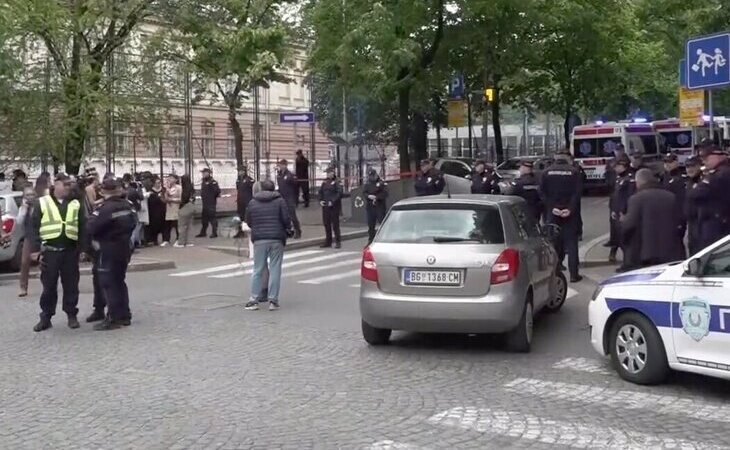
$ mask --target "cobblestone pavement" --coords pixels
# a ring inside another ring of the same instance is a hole
[[[170,276],[202,268],[194,262],[169,272],[131,274],[134,325],[110,333],[96,333],[85,323],[80,330],[69,330],[60,309],[51,330],[38,334],[31,332],[37,313],[37,300],[17,301],[15,284],[0,284],[0,448],[15,449],[246,449],[250,448],[321,449],[642,448],[730,448],[730,383],[700,377],[675,375],[666,386],[647,388],[625,383],[589,348],[585,309],[592,286],[582,282],[560,315],[541,318],[537,323],[535,349],[529,356],[504,353],[492,337],[395,334],[393,346],[369,348],[360,337],[355,274],[333,279],[330,275],[354,258],[364,242],[347,243],[340,260],[330,252],[301,255],[311,261],[288,269],[281,312],[246,312],[241,309],[248,283],[245,276],[210,278],[228,271]],[[90,309],[90,279],[82,281],[82,315]],[[235,258],[226,257],[218,265],[236,264]]]

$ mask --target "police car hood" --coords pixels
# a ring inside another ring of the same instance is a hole
[[[653,280],[659,277],[665,273],[667,269],[680,263],[675,261],[675,263],[671,263],[648,267],[619,274],[609,278],[601,283],[602,286],[613,285],[625,283],[633,283]]]

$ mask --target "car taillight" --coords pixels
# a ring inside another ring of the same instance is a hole
[[[11,233],[13,229],[15,222],[15,220],[11,218],[7,218],[2,221],[2,228],[4,233]]]
[[[514,280],[517,276],[519,269],[519,251],[512,249],[505,249],[498,257],[492,267],[491,272],[491,284],[493,285],[508,282]]]
[[[378,282],[378,277],[377,266],[373,256],[369,248],[365,248],[363,252],[362,262],[361,269],[361,275],[362,279],[374,282]]]

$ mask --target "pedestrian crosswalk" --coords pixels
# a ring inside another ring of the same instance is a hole
[[[502,394],[492,392],[481,397],[477,395],[466,404],[442,404],[429,414],[424,415],[419,425],[411,425],[410,433],[401,442],[392,436],[364,447],[372,450],[427,449],[432,447],[415,442],[421,441],[434,443],[433,438],[446,429],[458,433],[471,433],[460,436],[463,442],[475,447],[490,448],[496,437],[513,440],[515,448],[530,447],[536,444],[552,448],[661,449],[665,448],[704,449],[726,448],[727,441],[717,442],[725,436],[705,430],[723,429],[730,420],[730,406],[722,400],[683,392],[676,393],[666,388],[643,387],[617,381],[618,377],[611,368],[608,359],[568,357],[551,364],[552,372],[538,378],[521,377],[517,374],[497,387],[510,401],[498,400]],[[571,381],[553,381],[549,378],[566,379]],[[696,424],[704,424],[702,429],[696,430]]]
[[[343,283],[346,287],[354,289],[359,287],[361,255],[358,251],[304,250],[302,251],[285,252],[282,267],[283,278],[287,281],[292,281],[298,284],[311,285],[321,285],[329,283]],[[248,260],[244,262],[215,266],[169,274],[173,277],[203,277],[220,280],[251,276],[253,272],[253,260]]]

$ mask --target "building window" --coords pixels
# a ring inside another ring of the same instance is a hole
[[[115,150],[116,154],[121,156],[130,154],[130,141],[129,130],[127,126],[122,124],[116,124],[114,132],[115,146]]]
[[[159,151],[160,139],[159,137],[148,137],[146,140],[146,149],[148,154],[151,155],[159,155]]]
[[[202,127],[202,152],[205,157],[210,157],[214,156],[214,123],[205,123]]]
[[[185,132],[184,127],[180,126],[173,126],[170,131],[170,139],[172,152],[174,157],[183,157],[185,152]]]

